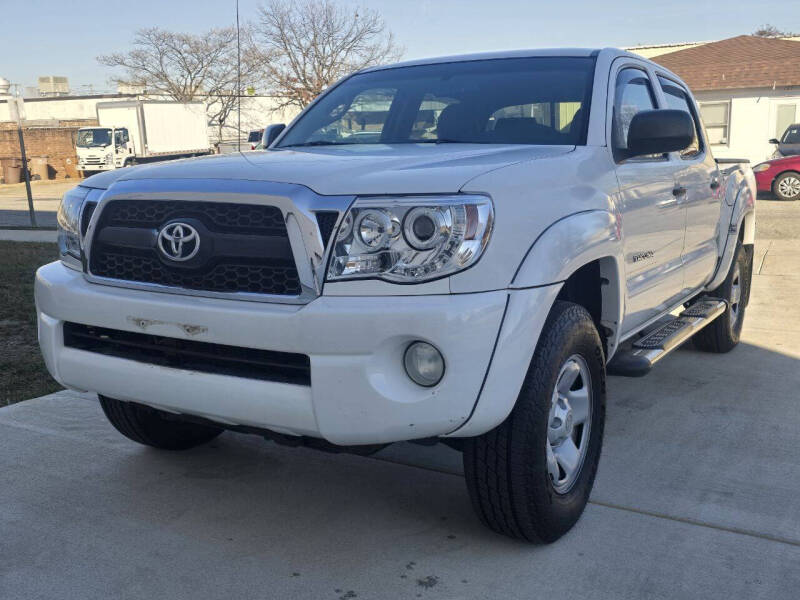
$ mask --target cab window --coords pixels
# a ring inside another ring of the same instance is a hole
[[[655,97],[652,86],[646,72],[637,68],[625,68],[618,73],[616,81],[612,120],[612,143],[615,159],[619,161],[625,158],[628,150],[627,141],[628,132],[632,118],[640,111],[657,109]],[[661,154],[636,158],[662,158]]]
[[[690,146],[680,152],[681,157],[686,159],[693,158],[701,154],[702,149],[699,125],[693,108],[689,99],[688,93],[677,83],[663,77],[659,76],[658,80],[665,97],[667,108],[671,109],[680,110],[688,113],[692,119],[694,124],[694,138]]]
[[[586,143],[589,103],[595,65],[594,57],[530,57],[435,63],[375,70],[356,74],[333,88],[308,109],[286,133],[277,147],[336,144],[462,143],[479,144],[582,145]]]

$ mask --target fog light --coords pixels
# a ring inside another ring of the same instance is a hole
[[[439,383],[443,376],[445,368],[444,359],[438,349],[429,343],[418,341],[409,345],[405,352],[404,359],[404,363],[407,374],[415,383],[425,387],[432,387]]]

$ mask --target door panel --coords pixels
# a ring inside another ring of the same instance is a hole
[[[705,140],[697,116],[697,110],[687,90],[679,83],[659,74],[658,81],[667,107],[688,112],[695,124],[695,139],[689,147],[673,156],[678,166],[675,177],[679,187],[686,189],[680,201],[686,209],[686,230],[682,255],[684,267],[684,287],[687,294],[699,288],[709,281],[714,272],[719,254],[717,245],[719,221],[723,202],[721,186],[713,184],[720,184],[720,176],[714,159],[706,150]]]
[[[624,335],[652,319],[679,300],[683,289],[682,253],[685,229],[685,210],[675,192],[675,157],[661,155],[637,157],[630,157],[627,148],[627,134],[631,119],[637,112],[658,108],[652,79],[645,68],[628,64],[629,59],[614,75],[614,99],[611,118],[611,143],[620,190],[620,203],[627,292],[622,330]]]
[[[675,188],[674,165],[668,160],[657,162],[630,162],[618,165],[617,169],[622,205],[623,241],[628,296],[622,333],[627,333],[665,310],[680,298],[683,287],[682,252],[684,243],[685,209],[673,193]]]
[[[683,202],[686,209],[686,232],[682,254],[684,266],[684,283],[687,293],[702,286],[710,280],[714,273],[719,255],[718,242],[718,230],[723,201],[721,185],[712,190],[712,182],[720,178],[714,160],[702,160],[683,165],[676,175],[676,179],[679,185],[687,190]]]

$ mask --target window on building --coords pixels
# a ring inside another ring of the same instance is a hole
[[[793,125],[796,121],[796,104],[782,104],[777,106],[776,119],[776,128],[774,138],[781,139],[789,126]]]
[[[667,108],[687,112],[691,117],[694,123],[695,134],[692,142],[689,147],[680,152],[681,157],[688,159],[700,155],[702,147],[700,143],[701,138],[698,125],[693,108],[689,99],[688,93],[678,84],[668,79],[659,76],[658,79],[666,100]]]
[[[708,138],[708,142],[713,145],[729,145],[730,113],[730,102],[714,102],[712,103],[700,103],[700,109],[701,117],[704,124]]]

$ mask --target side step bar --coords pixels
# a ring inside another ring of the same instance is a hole
[[[703,298],[686,309],[678,316],[660,326],[634,342],[629,349],[619,349],[607,366],[607,374],[633,377],[640,377],[645,375],[652,369],[653,365],[718,317],[727,309],[726,301],[716,298]]]

